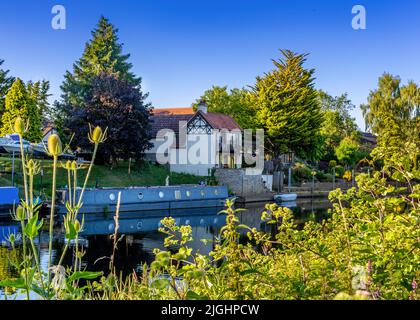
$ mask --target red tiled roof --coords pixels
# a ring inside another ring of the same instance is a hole
[[[195,114],[193,108],[161,108],[157,109],[154,109],[153,112],[154,115],[191,115],[191,116]]]
[[[177,135],[179,132],[179,122],[183,121],[188,122],[191,118],[194,115],[186,114],[159,114],[157,115],[151,116],[150,120],[151,120],[152,133],[152,137],[156,137],[156,134],[161,130],[168,129],[173,130]]]
[[[160,130],[169,129],[174,131],[178,136],[179,132],[179,122],[182,121],[188,122],[195,114],[192,108],[167,108],[163,109],[154,109],[151,117],[152,137],[156,137],[156,135]],[[211,113],[213,112],[205,113],[199,112],[203,117],[210,125],[214,129],[228,129],[226,130],[242,129],[230,116],[219,113]]]
[[[239,129],[240,131],[241,127],[238,124],[233,118],[228,115],[217,113],[210,112],[206,113],[200,112],[200,113],[203,117],[210,125],[213,129],[217,129],[221,130],[223,129],[232,130]]]

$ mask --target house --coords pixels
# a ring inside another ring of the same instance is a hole
[[[150,161],[168,165],[172,172],[187,173],[202,176],[208,176],[212,168],[221,168],[219,167],[237,168],[242,166],[242,155],[238,148],[242,145],[242,129],[231,116],[219,113],[208,112],[208,108],[203,100],[198,106],[196,112],[191,108],[155,109],[151,118],[153,148],[146,152],[146,158]]]
[[[42,142],[46,144],[48,141],[49,136],[53,134],[57,134],[57,130],[54,128],[52,124],[47,124],[44,128],[42,132],[43,139],[42,137]]]

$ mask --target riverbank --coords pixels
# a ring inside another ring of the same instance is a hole
[[[87,187],[111,187],[150,186],[165,185],[166,176],[170,176],[170,185],[183,184],[198,184],[203,178],[188,174],[172,173],[165,167],[144,163],[138,166],[131,166],[130,174],[128,168],[128,161],[119,162],[118,166],[112,169],[107,166],[99,166],[95,165],[89,182]],[[34,178],[34,190],[36,195],[45,195],[49,196],[51,191],[52,171],[52,160],[41,160],[42,175],[40,174]],[[12,160],[9,158],[0,157],[0,186],[12,186]],[[22,181],[23,179],[21,173],[22,172],[20,159],[15,159],[15,172],[14,183],[21,191],[23,186]],[[67,173],[65,169],[59,167],[57,177],[57,188],[64,187],[67,185]],[[78,179],[81,186],[87,170],[80,170]]]

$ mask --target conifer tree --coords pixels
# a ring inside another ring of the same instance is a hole
[[[93,79],[103,73],[115,76],[122,81],[126,81],[130,84],[136,86],[140,85],[141,79],[136,77],[130,70],[133,65],[127,61],[131,55],[122,53],[123,44],[119,43],[118,34],[118,29],[111,24],[108,19],[101,17],[97,26],[92,32],[92,39],[86,44],[84,52],[81,58],[73,64],[73,72],[67,71],[65,75],[65,79],[61,87],[62,92],[62,101],[58,107],[63,108],[65,113],[74,108],[84,107],[87,97],[93,85]],[[62,115],[66,118],[66,113]]]
[[[2,135],[13,133],[12,127],[16,118],[19,116],[25,121],[29,121],[29,128],[24,137],[26,139],[32,142],[38,142],[42,139],[41,126],[41,119],[35,102],[29,95],[25,85],[21,79],[17,78],[8,92],[5,101],[5,110],[2,116],[2,126],[0,133]]]
[[[14,81],[14,78],[8,75],[9,74],[9,70],[5,70],[1,69],[1,66],[4,62],[5,61],[0,59],[0,118],[4,110],[4,103],[5,97],[8,91],[12,85]]]
[[[288,50],[281,50],[283,57],[278,60],[273,60],[275,69],[262,77],[258,77],[253,90],[255,103],[257,110],[256,119],[265,130],[267,141],[266,147],[270,149],[275,156],[290,150],[305,158],[315,159],[320,156],[320,128],[323,121],[323,117],[314,84],[314,69],[304,69],[307,54],[297,54]]]

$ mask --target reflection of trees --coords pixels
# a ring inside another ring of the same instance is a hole
[[[12,267],[11,262],[12,262],[16,263],[21,253],[19,248],[11,249],[10,249],[6,247],[1,247],[0,245],[0,281],[2,281],[8,279],[8,278],[17,276],[18,274],[17,270],[16,270]]]

